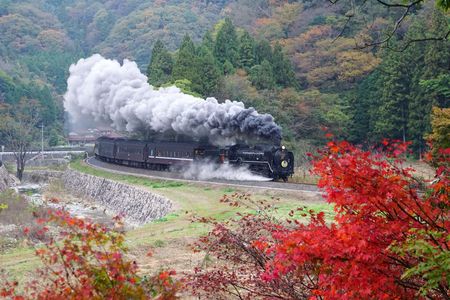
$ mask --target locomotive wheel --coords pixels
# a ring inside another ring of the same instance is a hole
[[[282,181],[287,182],[288,180],[289,179],[285,176],[281,178],[284,180]]]

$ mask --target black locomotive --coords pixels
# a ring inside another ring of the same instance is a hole
[[[213,163],[226,163],[237,165],[248,166],[252,171],[274,179],[282,179],[286,182],[288,177],[294,173],[294,160],[293,153],[286,150],[284,146],[265,145],[249,146],[240,144],[224,148],[220,148],[215,146],[194,142],[143,141],[118,138],[112,138],[102,137],[96,140],[94,151],[96,157],[101,160],[113,163],[156,170],[171,170],[188,165],[195,161],[206,160]]]

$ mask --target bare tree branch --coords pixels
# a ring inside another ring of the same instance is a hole
[[[445,35],[444,35],[440,37],[430,37],[415,39],[410,39],[405,43],[403,44],[401,48],[395,48],[387,46],[384,48],[397,52],[402,52],[406,50],[411,44],[416,43],[434,41],[444,41],[449,40],[450,36],[450,30],[448,30]]]
[[[407,41],[399,48],[394,48],[389,46],[389,43],[395,35],[399,29],[401,25],[405,20],[411,13],[413,9],[425,1],[423,0],[415,0],[410,2],[404,3],[398,1],[394,2],[383,0],[373,0],[376,2],[386,7],[391,8],[396,8],[403,9],[401,16],[396,20],[392,29],[388,32],[384,38],[377,40],[373,42],[365,42],[360,45],[356,45],[355,48],[360,50],[372,47],[380,47],[389,49],[394,51],[401,52],[408,48],[412,44],[417,42],[438,41],[444,41],[449,39],[450,34],[450,30],[446,32],[443,36],[438,36],[428,37],[417,39],[411,39]],[[353,0],[351,0],[352,10],[352,14],[348,16],[346,22],[341,30],[333,40],[333,42],[342,37],[345,31],[348,27],[350,23],[356,12]],[[341,0],[327,0],[333,5],[337,4]],[[363,6],[368,1],[366,0],[358,7]]]

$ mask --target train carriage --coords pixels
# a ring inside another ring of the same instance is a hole
[[[196,144],[187,142],[149,142],[148,145],[149,151],[147,159],[148,164],[154,165],[158,165],[164,169],[170,169],[171,167],[175,167],[187,165],[191,164],[194,158],[194,151],[196,148]]]
[[[247,166],[252,171],[276,180],[280,178],[286,181],[294,172],[294,160],[293,153],[286,150],[285,146],[263,144],[251,147],[247,145],[236,145],[224,148],[220,148],[215,146],[193,142],[142,141],[101,137],[97,140],[94,151],[97,158],[109,162],[120,164],[157,170],[169,170],[192,164],[192,162],[201,160],[210,163],[228,163],[234,165],[242,165]]]
[[[108,138],[101,137],[96,141],[95,145],[94,152],[96,156],[106,161],[110,162],[114,162],[115,158],[115,144],[116,140]]]
[[[148,151],[146,143],[142,141],[135,140],[117,139],[116,141],[116,145],[115,160],[119,163],[131,166],[140,167],[145,167],[146,161],[146,154]]]

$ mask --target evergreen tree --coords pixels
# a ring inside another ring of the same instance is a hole
[[[349,131],[349,140],[354,143],[363,144],[370,142],[374,142],[373,138],[374,134],[374,125],[377,119],[379,104],[382,94],[382,89],[378,88],[381,86],[381,75],[379,70],[376,70],[361,82],[358,86],[354,95],[351,95],[349,101],[350,106],[349,109],[350,120]]]
[[[275,85],[275,81],[271,64],[266,60],[265,60],[260,64],[262,65],[257,65],[251,68],[250,73],[250,78],[254,86],[259,89],[272,89]]]
[[[255,50],[255,64],[260,64],[265,60],[269,61],[270,63],[272,60],[272,50],[271,46],[267,40],[261,40],[256,43]]]
[[[448,39],[441,41],[432,41],[427,44],[427,48],[425,54],[425,68],[421,80],[433,80],[450,74],[450,41]],[[444,14],[440,10],[435,10],[432,16],[431,31],[434,36],[439,36],[448,31],[448,23]],[[432,99],[433,105],[440,107],[448,107],[450,103],[449,98],[438,91],[440,89],[428,89],[427,91],[432,93],[428,95]],[[445,79],[444,81],[441,83],[445,83]],[[431,113],[431,106],[430,111]]]
[[[149,65],[147,69],[147,75],[149,84],[158,87],[170,81],[172,75],[173,61],[171,54],[166,50],[164,45],[162,41],[158,40],[153,48],[151,60]]]
[[[188,79],[191,83],[198,82],[198,77],[199,75],[197,71],[198,60],[195,51],[195,46],[190,37],[186,35],[183,40],[182,44],[178,52],[176,60],[173,68],[172,79],[174,81],[182,79]]]
[[[239,57],[239,66],[248,70],[255,64],[255,44],[254,40],[247,31],[244,31],[244,32],[240,38]]]
[[[203,37],[201,46],[204,47],[205,47],[212,52],[214,51],[214,48],[215,44],[214,40],[210,31],[207,31]]]
[[[238,67],[238,48],[239,50],[238,40],[235,27],[234,26],[229,18],[226,18],[224,23],[217,33],[214,49],[214,55],[219,62],[223,64],[228,60],[234,67]]]
[[[413,69],[411,73],[412,78],[411,87],[409,98],[409,108],[408,129],[410,138],[413,143],[413,148],[419,155],[424,151],[426,146],[425,137],[431,130],[431,122],[430,118],[432,106],[435,105],[445,107],[448,97],[435,90],[427,88],[423,83],[429,82],[442,75],[449,74],[450,69],[450,43],[447,41],[432,41],[426,44],[420,43],[415,43],[409,46],[404,53],[402,58],[409,61]],[[431,23],[429,31],[437,36],[446,30],[447,22],[441,11],[435,10],[431,17]],[[426,21],[418,19],[409,28],[405,38],[406,40],[426,38],[423,28],[426,28]]]
[[[382,90],[381,101],[375,126],[375,131],[381,137],[385,137],[397,139],[406,140],[408,117],[408,98],[410,90],[410,85],[411,75],[408,69],[408,65],[402,59],[402,55],[397,52],[389,51],[384,59],[382,70],[383,68]]]
[[[408,137],[411,142],[412,140],[412,147],[415,153],[421,154],[424,150],[426,145],[424,138],[425,133],[430,131],[430,121],[431,103],[430,99],[426,94],[424,89],[419,84],[424,68],[424,58],[423,54],[425,50],[423,43],[414,43],[407,48],[403,53],[402,60],[406,61],[409,67],[411,80],[408,98]],[[423,29],[426,25],[422,19],[416,18],[408,29],[405,38],[407,40],[425,38]]]
[[[215,59],[213,55],[209,49],[205,47],[201,47],[199,50],[199,54],[198,63],[197,69],[199,74],[199,82],[194,85],[194,91],[199,93],[206,97],[213,96],[218,90],[221,77],[220,70]]]
[[[223,74],[226,75],[230,75],[234,73],[235,73],[235,69],[231,62],[228,60],[226,60],[223,65],[222,67],[223,71]]]
[[[56,121],[57,115],[57,108],[54,100],[51,93],[50,89],[46,86],[40,88],[37,86],[35,86],[36,91],[33,93],[35,98],[37,99],[40,105],[41,121],[47,126],[52,124]]]
[[[297,86],[295,77],[295,73],[292,67],[291,62],[287,59],[283,53],[281,45],[277,43],[274,48],[272,56],[272,62],[273,74],[277,84],[283,87],[295,87]]]

